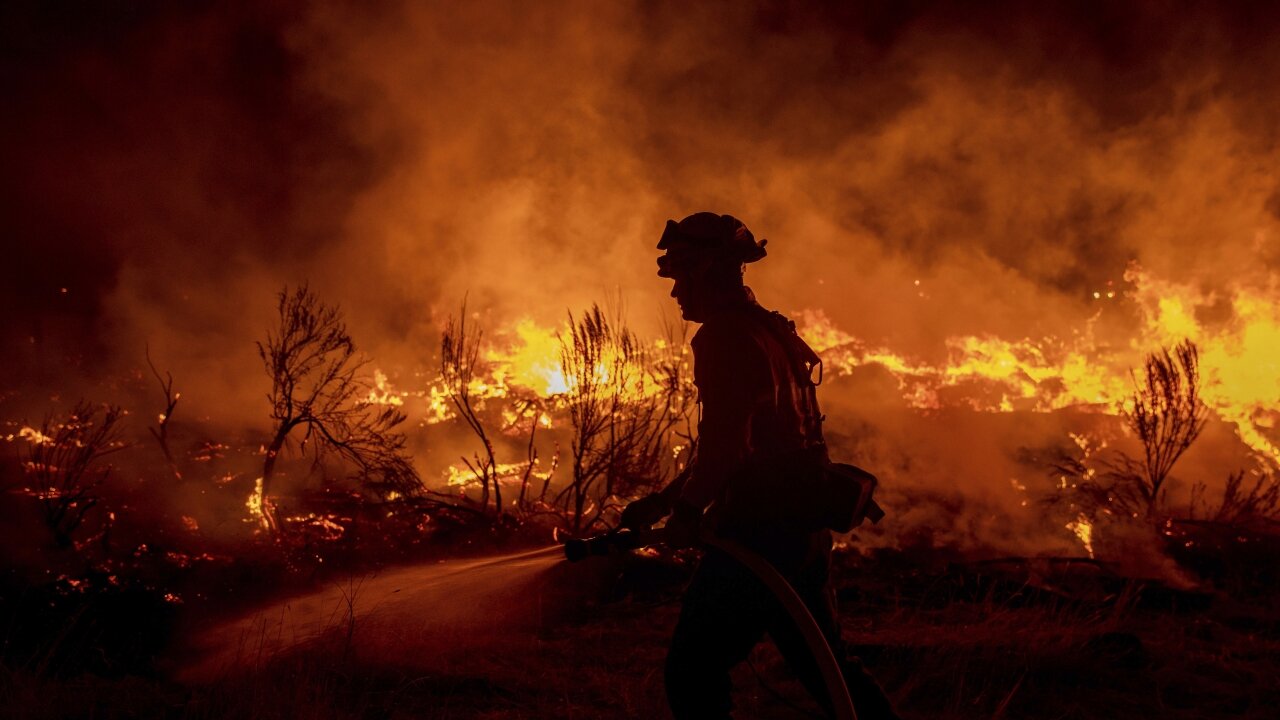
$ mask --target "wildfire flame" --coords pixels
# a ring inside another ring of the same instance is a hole
[[[34,428],[25,426],[18,432],[18,437],[25,440],[31,444],[44,444],[51,443],[53,439]]]
[[[246,505],[249,515],[248,522],[256,523],[261,529],[269,529],[269,524],[264,511],[263,478],[260,477],[255,479],[255,488],[246,501]]]
[[[464,467],[451,466],[445,473],[446,483],[449,487],[465,487],[478,484],[481,480],[476,473]],[[519,462],[515,463],[500,463],[493,468],[493,475],[499,482],[520,479],[529,466],[528,462]],[[529,474],[531,479],[546,480],[546,475],[533,472]]]
[[[1077,536],[1091,559],[1095,557],[1094,550],[1092,543],[1093,531],[1093,525],[1084,514],[1080,514],[1075,521],[1069,522],[1064,526]]]
[[[965,401],[974,411],[1009,412],[1018,409],[1048,411],[1076,405],[1101,405],[1117,407],[1129,388],[1127,375],[1098,373],[1095,349],[1087,333],[1069,343],[1050,337],[1037,342],[1027,339],[1015,342],[994,337],[963,336],[947,338],[948,362],[943,365],[932,365],[909,358],[884,347],[871,346],[834,327],[822,310],[804,310],[797,314],[798,331],[816,351],[823,354],[825,369],[836,376],[847,375],[860,366],[878,364],[893,373],[909,406],[921,409],[937,409],[943,405],[939,391],[972,383],[994,388],[999,398],[993,402],[966,396]]]
[[[562,368],[560,339],[565,330],[540,326],[530,318],[521,318],[509,327],[495,332],[493,341],[486,343],[482,365],[467,388],[478,408],[483,408],[487,401],[508,401],[519,398],[540,400],[550,407],[556,407],[574,387],[574,381],[566,377]],[[454,419],[455,413],[446,384],[438,375],[429,380],[424,391],[413,393],[392,390],[382,372],[375,372],[376,390],[371,402],[388,402],[383,398],[394,397],[393,404],[400,405],[407,396],[416,395],[425,401],[424,424],[435,424]],[[625,390],[639,398],[662,392],[665,388],[646,373],[637,373]],[[622,359],[607,353],[595,366],[594,379],[602,383],[610,383]],[[522,419],[518,413],[506,407],[502,413],[509,427]],[[552,428],[552,415],[540,412],[536,419],[540,427]],[[657,339],[649,349],[659,353],[667,349],[665,341]]]
[[[530,319],[524,318],[517,321],[507,336],[513,338],[505,351],[497,348],[490,348],[485,355],[486,359],[494,367],[495,386],[512,386],[525,388],[544,398],[562,394],[568,391],[570,386],[560,367],[559,331],[541,327]]]
[[[1220,418],[1235,425],[1241,440],[1261,456],[1280,464],[1280,450],[1272,433],[1280,418],[1280,305],[1267,300],[1276,288],[1213,292],[1156,278],[1136,266],[1129,268],[1123,286],[1093,293],[1096,300],[1109,299],[1082,327],[1064,329],[1064,336],[1014,340],[988,335],[955,336],[945,339],[946,362],[930,363],[863,340],[838,327],[820,308],[793,312],[801,336],[823,357],[827,377],[847,376],[863,366],[878,365],[892,374],[907,406],[929,411],[957,403],[979,412],[1048,411],[1081,406],[1113,413],[1122,412],[1134,389],[1131,372],[1151,350],[1188,338],[1199,347],[1202,399]],[[468,389],[477,408],[497,402],[507,430],[530,420],[547,429],[572,386],[560,363],[562,328],[548,328],[524,316],[486,336],[483,361]],[[428,425],[448,421],[456,415],[444,382],[430,375],[419,390],[400,390],[378,369],[367,402],[401,407],[412,397],[422,401],[405,409]],[[1094,328],[1105,307],[1131,307],[1139,324],[1127,343],[1099,343]],[[477,482],[471,470],[454,466],[442,476],[448,486],[465,487]],[[663,390],[647,373],[638,373],[627,390],[642,396]],[[1084,516],[1067,525],[1092,555],[1092,526]],[[253,522],[264,523],[260,480],[246,504]],[[497,468],[498,477],[519,477],[527,463],[508,463]],[[597,380],[607,381],[617,358],[603,358],[597,367]],[[667,341],[657,340],[646,349],[657,356],[673,352]],[[30,428],[23,428],[22,436],[32,442],[42,441]],[[688,362],[688,349],[680,346],[680,361]],[[533,399],[538,408],[516,404]]]
[[[1275,426],[1280,405],[1280,307],[1273,299],[1278,288],[1269,286],[1266,291],[1240,286],[1221,293],[1160,280],[1134,266],[1125,277],[1135,285],[1135,298],[1146,322],[1141,342],[1145,345],[1169,345],[1185,337],[1198,345],[1200,368],[1203,379],[1201,394],[1206,404],[1225,420],[1234,423],[1242,440],[1254,450],[1276,463],[1280,463],[1280,448],[1267,432]]]
[[[963,401],[978,411],[1047,411],[1088,404],[1113,412],[1122,412],[1134,387],[1129,373],[1147,352],[1188,338],[1199,347],[1202,399],[1221,419],[1234,424],[1241,440],[1260,455],[1280,464],[1280,448],[1271,433],[1280,419],[1280,306],[1270,300],[1276,288],[1263,291],[1239,286],[1224,294],[1156,279],[1135,265],[1124,275],[1131,288],[1120,295],[1137,309],[1140,326],[1127,347],[1102,347],[1094,340],[1093,319],[1067,339],[1052,337],[1014,341],[988,336],[964,336],[947,338],[948,363],[934,366],[864,342],[835,327],[820,309],[797,313],[798,331],[823,357],[826,370],[839,376],[865,365],[879,364],[895,375],[905,401],[914,408],[935,409],[941,406],[940,390],[972,383],[996,390],[994,402],[989,395],[962,395]],[[1094,294],[1113,298],[1115,290]],[[1227,318],[1212,323],[1207,317]]]
[[[383,371],[375,369],[372,387],[366,401],[371,404],[401,406],[405,403],[405,396],[394,391],[388,381],[388,377]]]

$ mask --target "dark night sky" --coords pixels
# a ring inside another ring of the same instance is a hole
[[[132,263],[156,274],[236,273],[240,262],[289,263],[336,237],[339,220],[352,195],[375,172],[369,152],[356,146],[342,125],[342,113],[297,86],[298,58],[283,45],[283,33],[296,18],[294,11],[253,9],[253,2],[228,11],[213,3],[102,3],[87,11],[77,3],[32,3],[32,8],[6,10],[4,80],[13,111],[3,116],[3,214],[10,262],[6,266],[5,298],[28,323],[9,329],[21,338],[48,320],[65,320],[92,333],[123,266]]]

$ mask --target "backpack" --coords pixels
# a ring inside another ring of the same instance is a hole
[[[821,382],[821,359],[796,332],[794,322],[777,312],[770,312],[763,320],[770,333],[786,351],[791,361],[793,380],[801,390],[808,446],[802,450],[748,463],[727,485],[722,517],[728,526],[745,530],[753,528],[772,528],[809,532],[825,529],[843,533],[860,526],[865,518],[877,524],[885,515],[873,497],[878,481],[874,475],[852,464],[831,462],[820,425],[825,418],[818,409],[816,389]],[[817,381],[812,378],[815,367],[819,373]]]

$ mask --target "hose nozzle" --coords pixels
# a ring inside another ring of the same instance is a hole
[[[660,541],[660,531],[654,530],[638,531],[618,529],[585,538],[571,538],[564,542],[565,558],[571,562],[578,562],[592,556],[606,556],[616,552],[638,549]]]

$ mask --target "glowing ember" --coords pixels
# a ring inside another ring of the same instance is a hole
[[[37,429],[29,427],[22,427],[18,434],[18,437],[27,441],[32,444],[46,444],[52,442],[52,438],[43,434]]]
[[[326,515],[322,516],[315,513],[309,513],[304,516],[293,516],[286,518],[289,523],[305,526],[325,540],[332,541],[340,539],[345,532],[346,528],[335,520],[341,519],[333,515]]]

